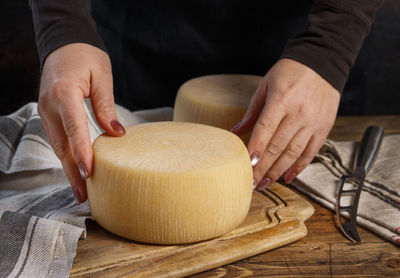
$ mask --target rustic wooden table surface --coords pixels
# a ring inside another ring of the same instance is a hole
[[[196,278],[211,277],[385,277],[400,277],[400,249],[390,242],[386,241],[364,229],[358,228],[363,243],[355,245],[349,242],[341,233],[336,223],[335,213],[323,207],[292,188],[296,192],[312,203],[315,209],[314,215],[305,222],[308,230],[308,235],[296,242],[240,261],[191,276]],[[400,133],[400,116],[381,116],[377,117],[339,117],[329,137],[331,139],[340,141],[347,140],[359,141],[366,127],[370,125],[379,125],[385,128],[385,134]],[[88,228],[93,242],[103,239],[102,235],[107,232],[101,230],[102,228],[93,222]],[[79,254],[84,256],[88,252],[97,252],[89,248],[90,242],[81,241],[78,245],[77,263],[79,266]],[[101,262],[96,267],[102,267]],[[105,273],[102,277],[109,277]],[[104,242],[105,246],[110,243]],[[84,244],[89,245],[84,248]]]
[[[325,208],[293,189],[313,204],[315,208],[315,213],[306,223],[309,234],[304,238],[294,243],[241,261],[192,276],[196,278],[207,277],[387,277],[400,277],[400,248],[368,231],[359,227],[359,232],[363,243],[354,245],[350,243],[341,233],[336,224],[335,213]],[[385,130],[385,134],[391,134],[400,133],[400,116],[370,116],[366,117],[338,117],[334,127],[331,132],[329,138],[337,141],[352,140],[359,141],[366,127],[370,125],[381,125]]]

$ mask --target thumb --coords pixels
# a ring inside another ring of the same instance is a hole
[[[234,134],[238,135],[242,135],[250,131],[254,126],[264,106],[267,94],[267,83],[264,77],[259,84],[255,92],[252,97],[251,101],[247,110],[245,114],[242,119],[242,121],[235,125],[231,130]]]
[[[121,123],[118,121],[116,111],[114,100],[113,91],[113,83],[112,76],[111,72],[99,75],[93,75],[91,82],[91,89],[90,96],[94,113],[99,124],[106,132],[108,134],[114,136],[120,136],[125,134],[125,130]]]

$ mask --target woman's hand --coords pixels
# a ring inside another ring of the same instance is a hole
[[[42,72],[38,107],[38,111],[46,129],[51,145],[60,161],[71,184],[78,205],[87,199],[86,184],[85,180],[91,175],[93,168],[93,155],[86,116],[83,103],[83,98],[90,98],[96,118],[101,127],[109,134],[115,136],[121,136],[126,132],[117,119],[113,95],[113,84],[110,60],[105,52],[91,45],[79,43],[73,43],[61,47],[52,52],[46,59]]]
[[[286,183],[290,183],[312,160],[323,144],[334,123],[340,99],[340,93],[317,73],[308,67],[296,61],[289,59],[281,59],[273,66],[261,81],[253,97],[250,105],[242,121],[232,131],[239,135],[249,131],[254,127],[248,146],[248,150],[252,162],[254,174],[254,182],[258,190],[262,190],[279,178],[283,173]]]

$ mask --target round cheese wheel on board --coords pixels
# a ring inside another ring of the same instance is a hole
[[[223,75],[212,75],[195,78],[188,81],[183,84],[178,91],[175,102],[173,120],[183,122],[191,122],[204,124],[222,128],[230,131],[237,123],[241,121],[250,103],[252,95],[254,94],[258,85],[262,78],[261,76],[236,74],[225,74]],[[247,144],[251,134],[251,131],[241,136],[242,140]]]
[[[252,169],[248,153],[245,146],[239,137],[222,129],[199,124],[174,122],[155,122],[126,127],[126,134],[120,138],[102,135],[93,142],[94,160],[94,170],[92,175],[87,181],[88,198],[91,212],[97,222],[107,230],[120,236],[142,242],[161,244],[177,244],[201,241],[224,234],[239,225],[245,218],[248,212],[252,196]]]

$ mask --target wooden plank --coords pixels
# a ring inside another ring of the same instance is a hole
[[[193,273],[196,273],[230,263],[242,258],[261,253],[295,241],[305,236],[307,232],[304,224],[298,220],[294,220],[280,225],[241,237],[232,238],[225,240],[207,241],[205,245],[189,249],[185,251],[157,258],[149,258],[138,263],[126,264],[104,270],[99,273],[95,273],[97,277],[155,277],[159,278],[176,277],[183,277]]]
[[[366,128],[371,125],[379,125],[383,127],[385,135],[392,134],[396,134],[400,133],[400,116],[357,116],[337,117],[335,124],[330,133],[328,138],[333,140],[342,141],[357,141],[361,140],[363,134]]]
[[[248,276],[271,277],[313,277],[318,273],[318,277],[330,277],[329,252],[330,245],[323,243],[315,244],[306,243],[301,240],[288,246],[274,250],[268,252],[254,257],[243,260],[232,265],[226,266],[210,271],[191,276],[196,278],[211,277],[244,277]]]
[[[400,265],[400,250],[393,245],[385,243],[364,243],[360,245],[355,245],[342,242],[307,242],[307,237],[293,244],[229,265],[195,275],[190,276],[194,278],[217,277],[330,277],[399,277]]]
[[[123,239],[106,231],[93,223],[88,230],[88,239],[78,242],[78,252],[71,270],[71,277],[86,277],[90,276],[103,277],[118,276],[131,277],[181,277],[213,268],[252,256],[293,242],[307,235],[307,230],[303,222],[311,216],[314,210],[311,204],[284,186],[275,183],[262,193],[254,191],[251,207],[248,216],[242,224],[232,231],[220,237],[211,240],[193,244],[164,246],[145,244]]]
[[[335,243],[331,245],[332,269],[333,276],[338,277],[399,277],[400,265],[400,249],[392,245],[388,245],[384,243],[375,243],[365,242],[361,244],[355,244],[343,243]]]

